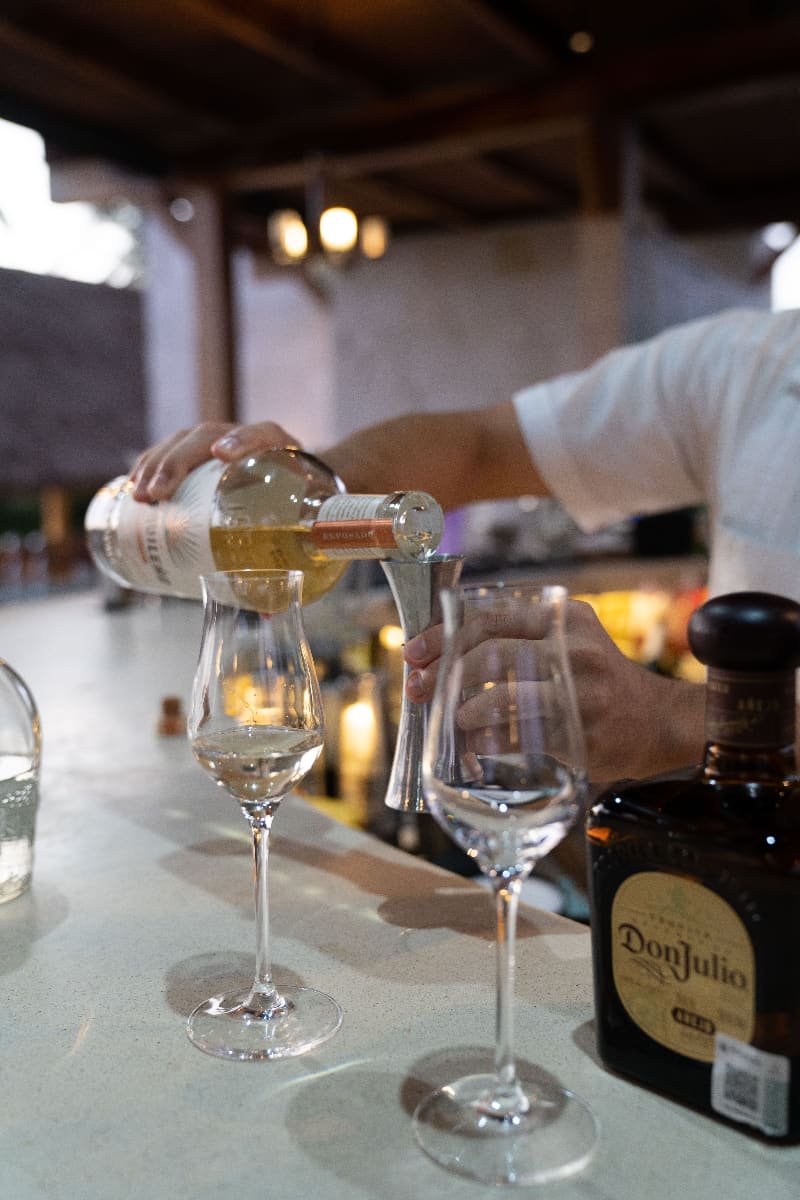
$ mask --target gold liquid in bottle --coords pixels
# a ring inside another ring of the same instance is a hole
[[[328,559],[318,551],[312,542],[309,529],[302,526],[284,528],[235,526],[231,527],[211,527],[210,534],[212,554],[218,570],[265,569],[290,569],[304,571],[303,602],[307,605],[322,596],[334,586],[348,566],[348,559]]]

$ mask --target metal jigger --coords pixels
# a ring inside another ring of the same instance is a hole
[[[457,584],[463,565],[464,557],[453,555],[435,555],[420,561],[382,560],[381,564],[388,580],[397,608],[404,639],[407,641],[441,619],[439,600],[439,591]],[[421,775],[422,755],[427,723],[428,704],[414,703],[406,699],[405,688],[409,667],[404,663],[402,697],[397,738],[385,802],[389,808],[405,812],[426,813]]]

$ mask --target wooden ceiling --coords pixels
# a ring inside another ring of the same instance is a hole
[[[800,221],[800,0],[345,0],[3,0],[0,4],[0,116],[40,129],[52,160],[97,157],[166,181],[201,180],[226,194],[241,233],[264,227],[263,214],[288,204],[302,209],[311,179],[325,178],[325,201],[387,216],[397,233],[428,229],[466,229],[489,223],[601,209],[619,204],[623,179],[637,180],[636,193],[674,228],[690,230],[749,227],[780,220]]]

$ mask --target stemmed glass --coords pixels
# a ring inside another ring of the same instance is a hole
[[[428,1156],[456,1173],[489,1183],[531,1184],[564,1178],[585,1167],[598,1140],[598,1125],[589,1107],[569,1091],[543,1078],[519,1079],[513,1052],[513,995],[516,915],[521,885],[537,861],[557,845],[580,815],[586,779],[584,745],[564,641],[566,593],[564,588],[500,583],[464,586],[443,591],[444,638],[423,756],[423,783],[429,807],[438,823],[477,863],[494,888],[497,913],[497,984],[495,1073],[467,1076],[440,1088],[422,1101],[414,1114],[414,1135]]]
[[[268,854],[271,823],[282,799],[311,769],[323,744],[323,712],[316,672],[303,625],[301,608],[302,572],[241,570],[215,573],[203,578],[204,624],[188,719],[188,733],[194,755],[202,767],[238,802],[252,829],[255,872],[256,970],[251,989],[239,993],[214,996],[196,1008],[188,1019],[188,1037],[197,1047],[213,1055],[246,1061],[300,1055],[328,1039],[341,1025],[342,1011],[332,998],[309,987],[282,987],[279,991],[271,976],[268,904]]]

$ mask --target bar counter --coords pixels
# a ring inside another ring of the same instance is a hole
[[[272,953],[277,981],[309,984],[332,994],[345,1010],[341,1031],[316,1051],[299,1058],[254,1064],[221,1061],[195,1050],[185,1035],[185,1018],[194,1005],[223,987],[252,978],[254,941],[249,831],[237,808],[196,766],[185,738],[158,737],[156,727],[163,695],[188,695],[199,639],[199,605],[150,599],[117,612],[105,612],[98,592],[0,606],[0,653],[25,676],[40,705],[44,734],[44,769],[32,890],[0,908],[3,989],[0,1196],[13,1200],[215,1200],[263,1197],[308,1200],[479,1197],[493,1190],[456,1177],[426,1159],[413,1140],[410,1119],[417,1100],[429,1089],[462,1073],[491,1068],[494,1018],[494,935],[491,897],[474,883],[429,865],[324,815],[296,796],[288,798],[275,821],[271,868]],[[771,1148],[608,1074],[596,1061],[593,1035],[589,936],[585,927],[529,907],[521,910],[517,961],[516,1042],[519,1060],[536,1064],[589,1101],[602,1123],[601,1149],[583,1174],[558,1184],[508,1190],[574,1200],[796,1199],[800,1193],[800,1148]]]

